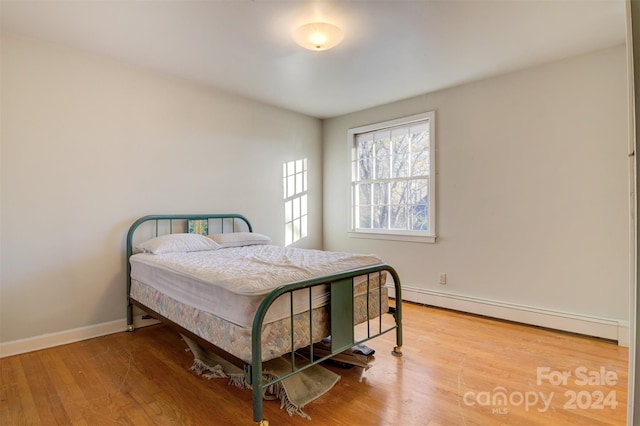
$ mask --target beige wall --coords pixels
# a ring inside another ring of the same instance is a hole
[[[323,123],[324,154],[324,249],[377,253],[397,268],[404,285],[408,288],[582,315],[628,321],[629,273],[628,158],[626,54],[624,46],[613,48],[437,92],[328,120]],[[349,203],[347,129],[431,110],[436,110],[438,240],[435,245],[349,238],[346,233]],[[447,273],[448,285],[438,285],[439,272]]]
[[[0,341],[6,342],[125,318],[124,242],[127,228],[138,216],[155,213],[189,212],[193,213],[240,212],[253,221],[256,232],[269,234],[277,244],[284,243],[282,163],[308,157],[309,171],[309,236],[301,246],[321,248],[321,121],[168,76],[156,74],[104,58],[4,33],[1,52],[1,222]]]

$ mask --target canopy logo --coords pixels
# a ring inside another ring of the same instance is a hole
[[[524,406],[526,412],[533,407],[541,406],[536,409],[540,412],[546,412],[549,408],[555,393],[552,392],[547,396],[542,392],[529,391],[525,392],[514,391],[509,393],[506,388],[499,386],[490,391],[478,392],[469,391],[464,394],[463,399],[464,405],[473,406],[477,405],[485,407],[492,407],[492,413],[497,414],[507,414],[509,411],[508,407],[513,407]]]
[[[462,398],[464,405],[471,406],[490,407],[492,414],[508,414],[513,407],[523,407],[526,412],[534,409],[540,412],[546,412],[552,407],[552,403],[556,401],[555,408],[560,406],[565,410],[589,409],[600,410],[617,408],[616,391],[603,389],[603,387],[615,386],[618,381],[618,374],[601,366],[598,370],[579,367],[573,370],[553,370],[549,367],[537,367],[536,372],[536,386],[575,386],[585,388],[580,390],[570,389],[563,392],[523,391],[509,391],[506,387],[497,386],[490,391],[467,391]]]

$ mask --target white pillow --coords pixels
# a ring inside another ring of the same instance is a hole
[[[217,250],[221,246],[211,239],[199,234],[180,233],[164,235],[148,240],[136,246],[137,249],[141,251],[154,254],[171,253],[179,253],[210,250]]]
[[[209,238],[215,241],[221,247],[235,247],[253,245],[266,245],[271,243],[271,238],[265,235],[251,232],[235,232],[231,233],[211,234],[210,233]]]

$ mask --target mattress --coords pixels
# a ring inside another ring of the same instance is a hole
[[[241,327],[251,327],[256,311],[266,295],[277,287],[294,282],[382,263],[381,259],[373,255],[363,255],[267,245],[255,245],[189,253],[170,253],[157,255],[142,253],[131,256],[132,297],[142,302],[134,296],[134,288],[140,283],[153,289],[177,302],[193,307],[199,311],[211,314]],[[312,309],[325,305],[328,300],[327,286],[317,286],[312,289],[311,298],[307,289],[293,292],[294,315],[308,310],[310,301]],[[290,294],[285,294],[276,300],[266,314],[265,323],[274,322],[290,316],[291,307]],[[356,282],[355,295],[366,293],[365,277]]]

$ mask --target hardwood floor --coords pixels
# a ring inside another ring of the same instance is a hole
[[[367,343],[377,351],[373,367],[364,372],[359,367],[348,370],[328,366],[343,377],[331,391],[304,408],[313,420],[288,416],[277,401],[265,401],[264,413],[271,425],[420,425],[437,426],[462,425],[622,425],[626,423],[628,350],[609,342],[406,303],[404,307],[404,356],[398,359],[390,354],[396,338],[391,333]],[[0,425],[170,425],[252,425],[251,391],[229,387],[224,379],[205,380],[189,370],[193,359],[179,336],[165,326],[152,326],[129,333],[120,333],[0,360]]]

